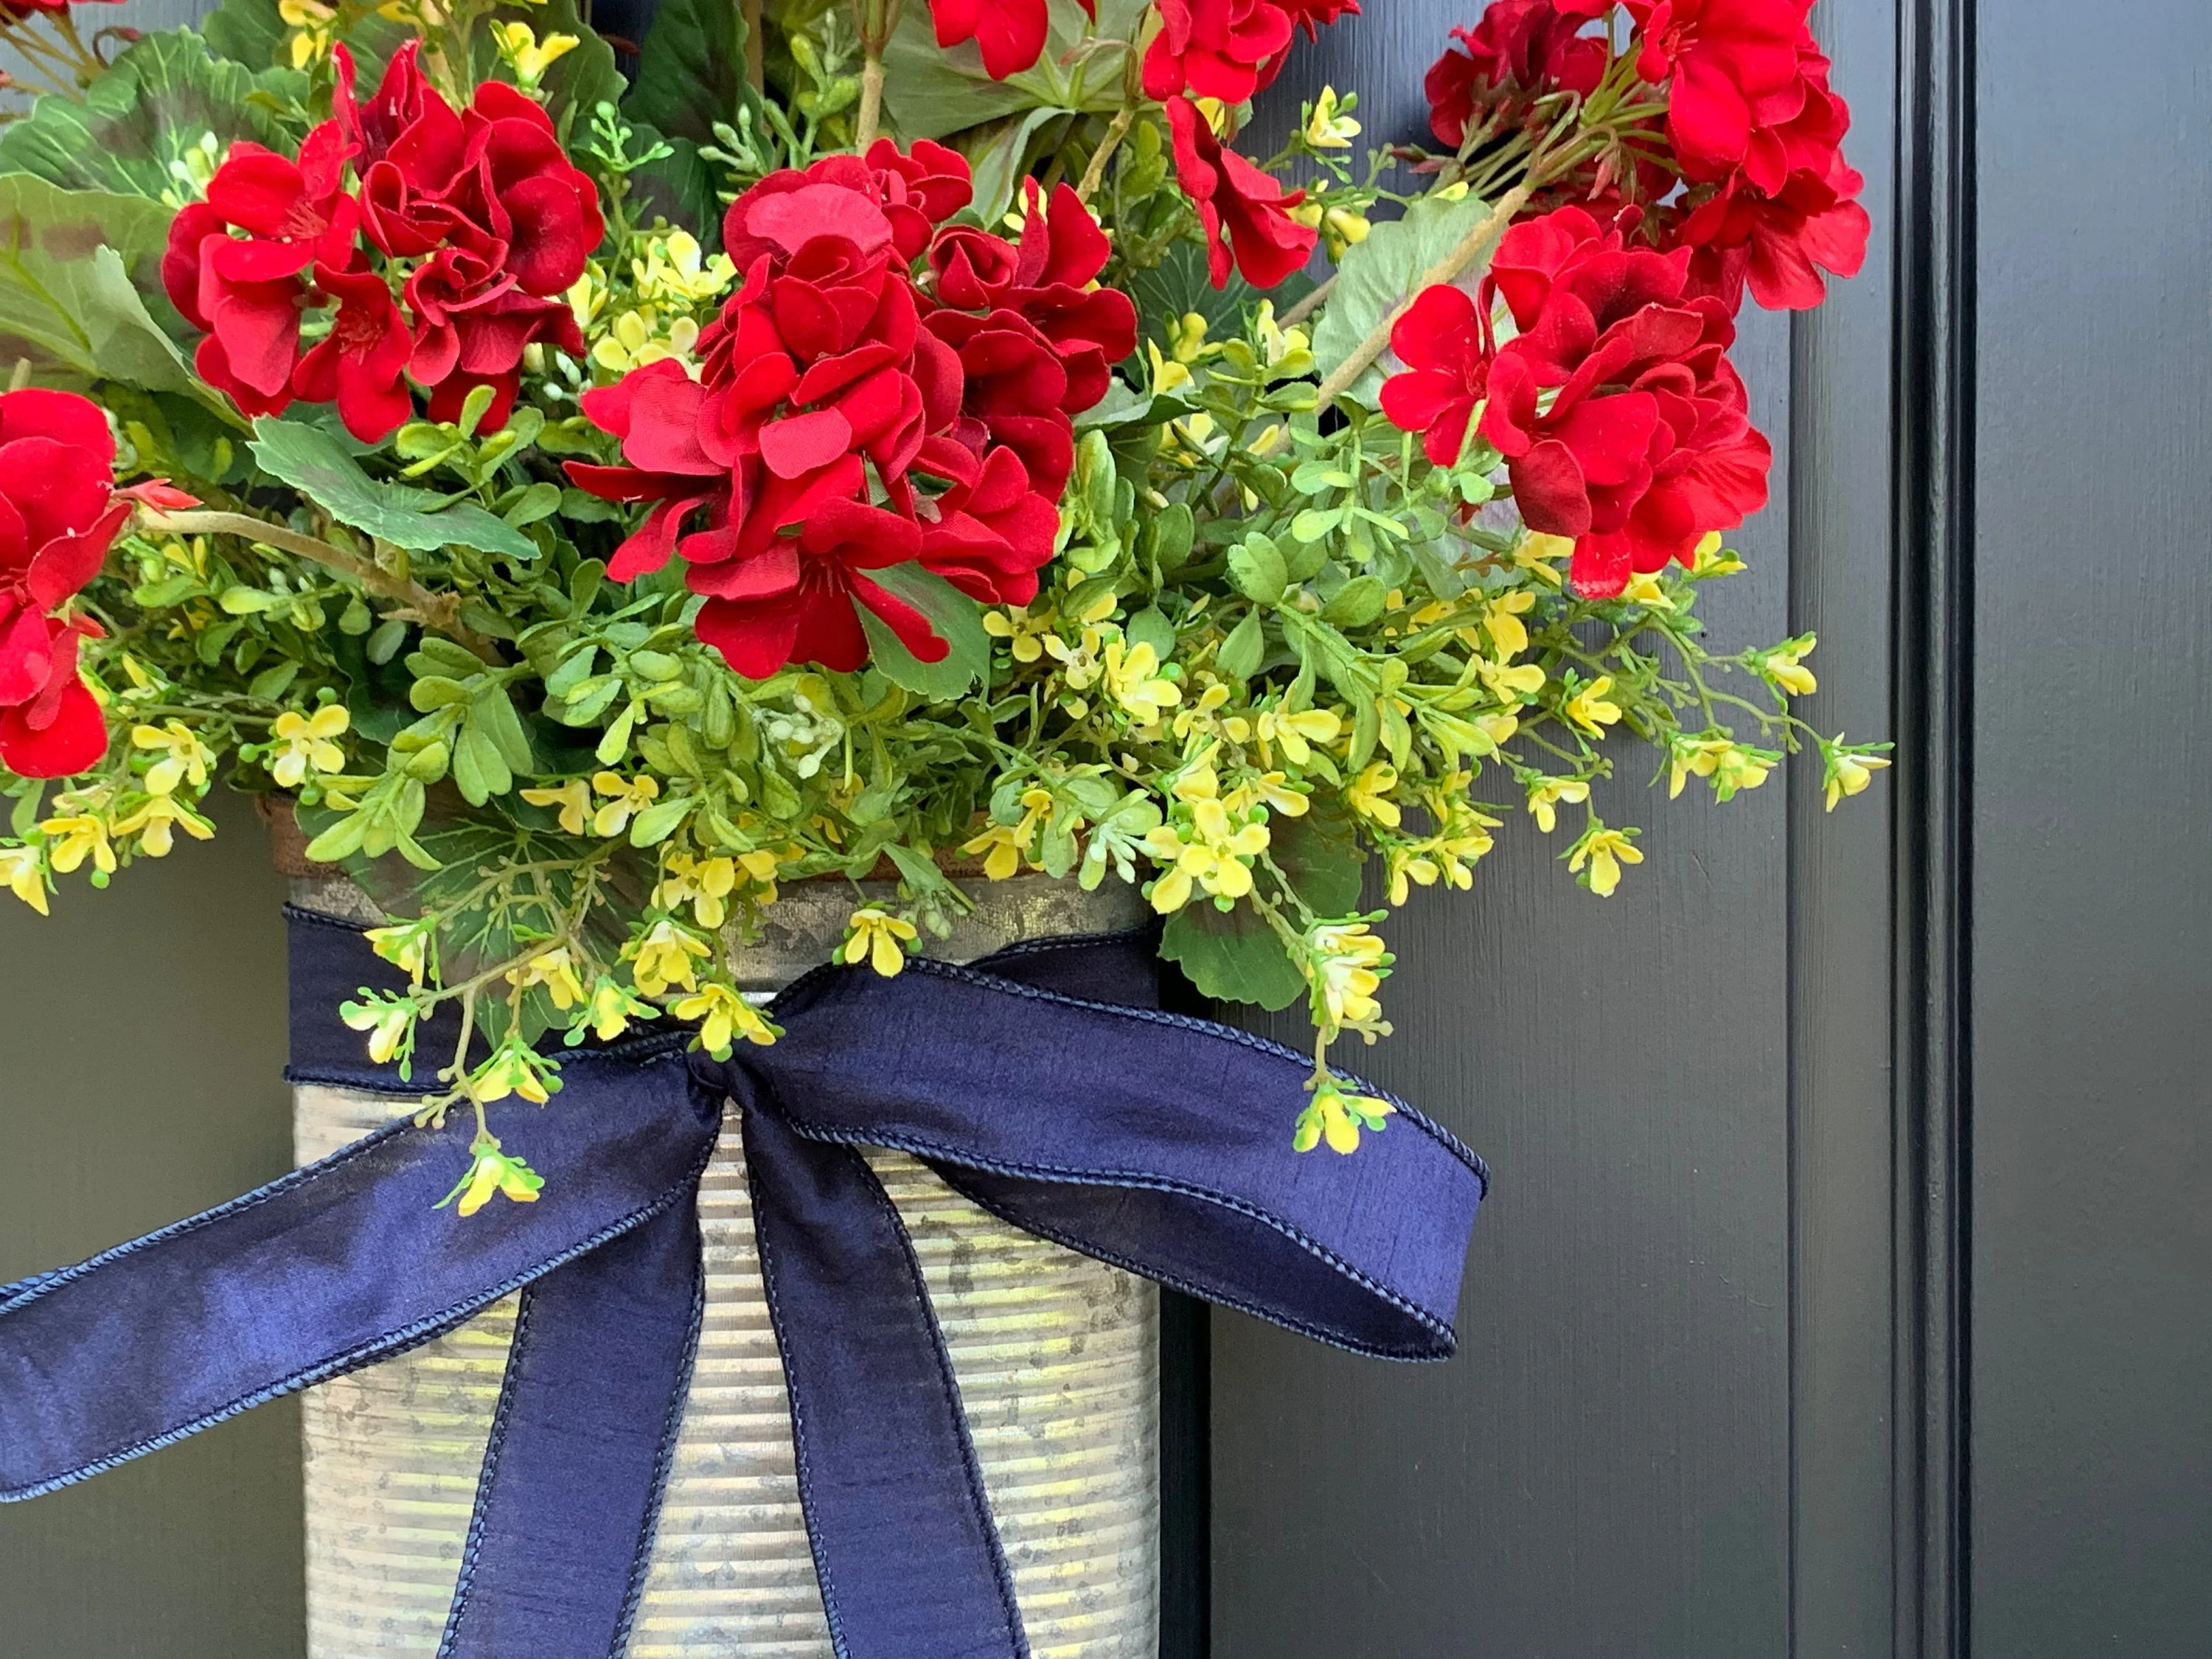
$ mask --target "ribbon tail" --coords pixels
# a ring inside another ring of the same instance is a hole
[[[840,1659],[1028,1659],[1029,1648],[961,1405],[954,1373],[899,1214],[864,1159],[854,1148],[804,1139],[772,1109],[745,1098],[743,1121],[748,1178],[769,1306],[787,1371],[800,1493],[834,1648]],[[760,1086],[733,1079],[744,1096]]]
[[[621,1659],[644,1583],[659,1506],[692,1371],[702,1316],[704,1287],[696,1204],[683,1202],[547,1275],[525,1291],[441,1659]]]

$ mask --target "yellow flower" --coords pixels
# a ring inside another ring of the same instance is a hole
[[[1309,145],[1316,149],[1347,149],[1362,130],[1359,123],[1346,112],[1357,99],[1340,103],[1334,87],[1323,87],[1315,102],[1304,134]]]
[[[349,714],[343,706],[331,703],[320,708],[311,717],[289,710],[278,716],[272,731],[276,744],[283,745],[269,763],[270,774],[281,788],[297,788],[311,771],[325,775],[341,773],[348,763],[344,751],[334,740],[349,729]]]
[[[580,1025],[587,1025],[601,1042],[611,1042],[627,1030],[630,1020],[655,1018],[657,1011],[639,1000],[608,975],[601,975],[594,983],[580,1018]],[[572,1035],[570,1041],[579,1040]]]
[[[1124,712],[1142,724],[1150,724],[1158,720],[1165,710],[1181,701],[1181,690],[1174,682],[1160,676],[1158,655],[1149,642],[1130,646],[1118,638],[1106,644],[1104,658],[1104,675],[1109,691]]]
[[[520,792],[522,799],[535,805],[560,808],[559,823],[562,832],[577,836],[586,833],[592,798],[590,789],[581,779],[567,781],[557,787],[525,788]]]
[[[1670,742],[1670,799],[1679,795],[1690,775],[1712,779],[1717,801],[1726,802],[1739,790],[1756,788],[1765,781],[1775,763],[1775,757],[1742,748],[1725,735],[1696,738],[1677,734]]]
[[[1540,532],[1530,532],[1515,547],[1512,556],[1515,565],[1550,586],[1558,587],[1563,580],[1559,572],[1552,567],[1556,561],[1572,557],[1575,538]]]
[[[1548,678],[1543,668],[1533,663],[1506,666],[1478,655],[1474,659],[1477,672],[1493,696],[1502,702],[1512,702],[1532,697],[1541,691]]]
[[[1307,709],[1291,714],[1276,707],[1261,711],[1253,727],[1263,761],[1271,766],[1274,762],[1270,745],[1279,745],[1288,763],[1301,767],[1311,762],[1313,744],[1326,744],[1334,741],[1344,728],[1341,718],[1331,710]]]
[[[1272,840],[1267,823],[1250,818],[1254,796],[1241,789],[1227,801],[1221,799],[1218,775],[1209,760],[1188,767],[1174,785],[1171,793],[1190,811],[1188,830],[1161,823],[1149,833],[1143,844],[1155,860],[1169,867],[1152,884],[1152,902],[1159,914],[1170,914],[1188,902],[1195,888],[1232,901],[1251,892],[1254,884],[1248,860],[1266,849]]]
[[[1148,341],[1146,345],[1152,368],[1152,390],[1157,394],[1169,393],[1194,380],[1192,371],[1185,363],[1172,357],[1164,357],[1157,342]]]
[[[1723,536],[1717,532],[1710,532],[1700,541],[1694,553],[1691,570],[1693,578],[1706,579],[1740,572],[1746,568],[1743,561],[1733,551],[1724,550]]]
[[[395,1001],[347,1002],[340,1007],[341,1018],[349,1028],[368,1034],[368,1054],[374,1064],[388,1064],[401,1050],[414,1023],[415,1012],[412,1004],[403,1000]]]
[[[1807,696],[1817,691],[1817,680],[1810,670],[1802,666],[1802,659],[1811,653],[1817,643],[1815,636],[1808,635],[1761,654],[1758,659],[1760,672],[1780,690],[1790,695]]]
[[[181,829],[194,839],[206,841],[214,837],[214,825],[170,796],[151,796],[139,809],[112,826],[116,836],[140,836],[140,851],[152,858],[166,857],[173,848],[174,830]]]
[[[58,817],[46,821],[40,826],[48,837],[48,859],[51,870],[62,874],[74,873],[89,857],[96,872],[102,875],[112,874],[117,867],[116,856],[108,838],[108,828],[103,817],[85,813]]]
[[[1398,804],[1387,797],[1399,781],[1396,769],[1385,762],[1371,762],[1346,789],[1346,799],[1356,812],[1387,827],[1395,828],[1401,824],[1403,815]]]
[[[1618,888],[1621,873],[1620,866],[1640,864],[1644,857],[1630,838],[1634,832],[1594,826],[1570,849],[1569,870],[1581,877],[1589,890],[1599,896],[1611,896]]]
[[[1012,606],[985,612],[982,623],[988,635],[1007,641],[1015,661],[1026,664],[1037,662],[1046,651],[1043,638],[1051,629],[1055,618],[1049,609],[1032,618],[1024,607]]]
[[[1842,799],[1861,793],[1870,785],[1872,771],[1888,768],[1892,762],[1886,757],[1844,752],[1838,749],[1824,745],[1825,810],[1832,811]],[[20,896],[22,890],[19,885],[16,890]]]
[[[1560,803],[1580,804],[1587,801],[1589,793],[1589,783],[1582,781],[1546,777],[1528,786],[1528,808],[1542,833],[1551,834],[1556,827],[1556,806]]]
[[[1603,727],[1621,719],[1621,711],[1618,705],[1606,699],[1606,694],[1613,686],[1612,676],[1601,675],[1578,690],[1565,704],[1563,712],[1569,721],[1589,735],[1603,736]]]
[[[364,936],[378,957],[402,969],[414,985],[422,986],[425,978],[430,946],[434,936],[434,927],[425,921],[371,929]]]
[[[1291,787],[1285,775],[1279,771],[1269,771],[1252,778],[1241,793],[1247,792],[1273,811],[1281,816],[1297,817],[1309,812],[1310,804],[1306,795]]]
[[[1272,300],[1261,300],[1255,316],[1255,335],[1261,345],[1266,366],[1285,379],[1310,370],[1311,367],[1310,342],[1307,331],[1297,327],[1284,328],[1276,319]]]
[[[1380,1006],[1374,995],[1392,959],[1382,939],[1371,933],[1366,922],[1317,925],[1309,933],[1316,987],[1328,1022],[1334,1026],[1372,1024],[1380,1015]]]
[[[1619,597],[1623,602],[1637,604],[1653,610],[1673,611],[1677,608],[1666,593],[1658,574],[1650,571],[1633,574]]]
[[[887,977],[896,975],[905,965],[905,945],[919,937],[914,924],[891,915],[875,906],[866,906],[854,911],[848,921],[848,935],[839,953],[846,964],[855,965],[866,959],[878,975]]]
[[[1364,214],[1346,207],[1331,207],[1322,215],[1319,226],[1331,258],[1340,258],[1347,247],[1364,242],[1372,228]]]
[[[578,964],[569,948],[562,946],[539,953],[520,968],[509,970],[505,976],[509,983],[526,989],[540,985],[545,988],[556,1010],[565,1011],[585,1001],[587,995],[576,971]]]
[[[649,997],[661,997],[674,985],[690,992],[697,989],[694,958],[706,958],[712,954],[709,945],[670,920],[658,921],[635,947],[632,976],[638,988]]]
[[[518,85],[526,90],[536,91],[550,64],[580,44],[578,36],[551,34],[540,43],[527,23],[518,21],[495,21],[491,29],[501,56],[514,70]]]
[[[335,9],[315,0],[279,0],[278,9],[280,18],[294,33],[289,46],[293,69],[299,70],[321,59],[330,50],[334,36]]]
[[[653,894],[654,905],[674,911],[689,903],[699,925],[708,929],[721,927],[727,916],[727,897],[735,890],[738,872],[738,861],[726,856],[697,859],[681,852],[670,854],[664,862],[663,877]],[[769,876],[774,876],[774,854],[767,854]]]
[[[1516,589],[1492,599],[1486,607],[1483,622],[1501,663],[1507,663],[1528,647],[1528,637],[1522,617],[1534,608],[1536,597],[1533,590]]]
[[[50,913],[40,849],[32,846],[0,847],[0,884],[4,884],[22,902],[44,916]]]
[[[728,256],[719,253],[708,259],[696,237],[679,228],[648,242],[646,259],[632,262],[638,291],[649,301],[678,301],[689,305],[700,305],[722,293],[735,279],[735,266]]]
[[[134,748],[162,753],[145,774],[144,785],[149,793],[162,795],[171,793],[180,781],[189,781],[194,789],[205,788],[215,757],[194,732],[180,720],[172,719],[160,727],[143,724],[134,727],[131,738]]]
[[[465,1217],[472,1215],[483,1208],[496,1192],[516,1202],[535,1202],[544,1185],[544,1178],[531,1169],[524,1160],[503,1154],[496,1139],[484,1134],[471,1144],[472,1165],[459,1184],[435,1207],[441,1208],[459,1198],[459,1213]]]
[[[622,835],[632,818],[658,799],[660,792],[658,781],[648,775],[628,781],[615,773],[602,771],[594,776],[592,785],[599,795],[608,798],[599,805],[592,821],[594,834],[611,838]]]
[[[700,1046],[717,1056],[728,1051],[739,1035],[755,1044],[766,1046],[775,1040],[775,1030],[757,1010],[731,987],[711,982],[676,1005],[672,1011],[679,1018],[700,1023]]]
[[[1314,1088],[1314,1099],[1300,1114],[1294,1129],[1293,1150],[1303,1154],[1325,1141],[1333,1151],[1347,1156],[1358,1150],[1362,1126],[1379,1133],[1395,1108],[1378,1097],[1346,1094],[1334,1079],[1323,1079]]]

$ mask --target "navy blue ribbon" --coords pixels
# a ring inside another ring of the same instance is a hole
[[[739,1111],[763,1272],[788,1382],[800,1492],[833,1641],[841,1659],[1021,1659],[1029,1652],[942,1340],[900,1218],[856,1147],[901,1148],[1012,1224],[1194,1294],[1369,1355],[1443,1358],[1484,1167],[1457,1139],[1407,1105],[1352,1157],[1292,1155],[1286,1137],[1310,1062],[1279,1044],[1157,1008],[1150,950],[1134,935],[1021,945],[969,968],[917,959],[896,978],[836,967],[806,975],[775,1000],[781,1040],[717,1064],[673,1032],[576,1053],[550,1109],[511,1100],[489,1108],[493,1130],[526,1152],[548,1181],[543,1202],[497,1204],[465,1222],[433,1208],[455,1176],[453,1139],[397,1123],[241,1198],[67,1269],[0,1289],[0,1500],[34,1498],[143,1454],[271,1398],[414,1348],[520,1290],[518,1325],[441,1655],[456,1659],[620,1659],[639,1600],[698,1336],[703,1291],[695,1198],[729,1102]],[[350,927],[294,911],[294,1079],[408,1094],[392,1069],[370,1066],[331,1012],[341,997],[390,975]]]

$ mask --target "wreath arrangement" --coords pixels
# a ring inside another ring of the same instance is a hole
[[[1729,354],[1741,305],[1807,308],[1862,260],[1869,228],[1807,0],[1494,0],[1428,70],[1429,135],[1364,152],[1357,96],[1322,90],[1272,156],[1252,148],[1252,100],[1353,0],[663,0],[640,43],[595,33],[567,0],[223,0],[198,31],[80,33],[71,7],[25,3],[0,16],[29,100],[0,128],[0,353],[15,371],[0,410],[0,883],[42,913],[56,878],[110,875],[213,830],[203,806],[219,775],[297,813],[311,859],[344,866],[391,913],[371,940],[407,983],[345,1005],[371,1055],[421,1077],[423,1122],[474,1109],[460,1207],[538,1195],[527,1149],[491,1136],[484,1104],[554,1093],[568,1048],[678,1020],[716,1054],[778,1035],[730,977],[721,945],[801,879],[856,884],[842,960],[888,976],[967,903],[953,871],[1144,884],[1169,957],[1210,996],[1311,1011],[1316,1068],[1285,1146],[1352,1152],[1390,1109],[1329,1069],[1334,1039],[1380,1035],[1389,951],[1359,896],[1370,860],[1392,907],[1419,886],[1468,887],[1498,834],[1555,836],[1571,878],[1603,897],[1641,858],[1636,828],[1601,818],[1590,787],[1640,747],[1673,796],[1694,781],[1723,802],[1811,744],[1833,807],[1887,760],[1800,718],[1814,638],[1711,651],[1695,613],[1702,588],[1743,567],[1723,538],[1765,501],[1770,455]],[[417,1054],[428,1020],[458,1007],[459,1045]]]

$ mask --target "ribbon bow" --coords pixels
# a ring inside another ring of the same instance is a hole
[[[417,1346],[520,1289],[522,1302],[441,1659],[620,1659],[638,1605],[704,1300],[695,1196],[729,1102],[738,1110],[769,1311],[787,1370],[800,1494],[835,1650],[842,1659],[1024,1659],[1029,1650],[943,1343],[897,1214],[855,1146],[893,1147],[922,1158],[959,1193],[1016,1226],[1186,1291],[1364,1353],[1406,1360],[1447,1358],[1467,1238],[1487,1176],[1473,1152],[1409,1107],[1351,1158],[1294,1157],[1285,1128],[1302,1100],[1308,1061],[1271,1042],[1157,1008],[1150,953],[1134,935],[1041,941],[963,968],[918,958],[896,978],[836,967],[807,975],[775,1000],[781,1039],[717,1064],[675,1033],[579,1052],[552,1109],[501,1102],[492,1117],[526,1138],[547,1200],[497,1206],[462,1224],[432,1208],[451,1183],[451,1143],[396,1123],[240,1199],[63,1270],[0,1288],[0,1501],[36,1497],[152,1450],[258,1404]],[[293,911],[294,1080],[411,1093],[391,1069],[370,1066],[331,1012],[343,992],[389,973],[347,925]]]

